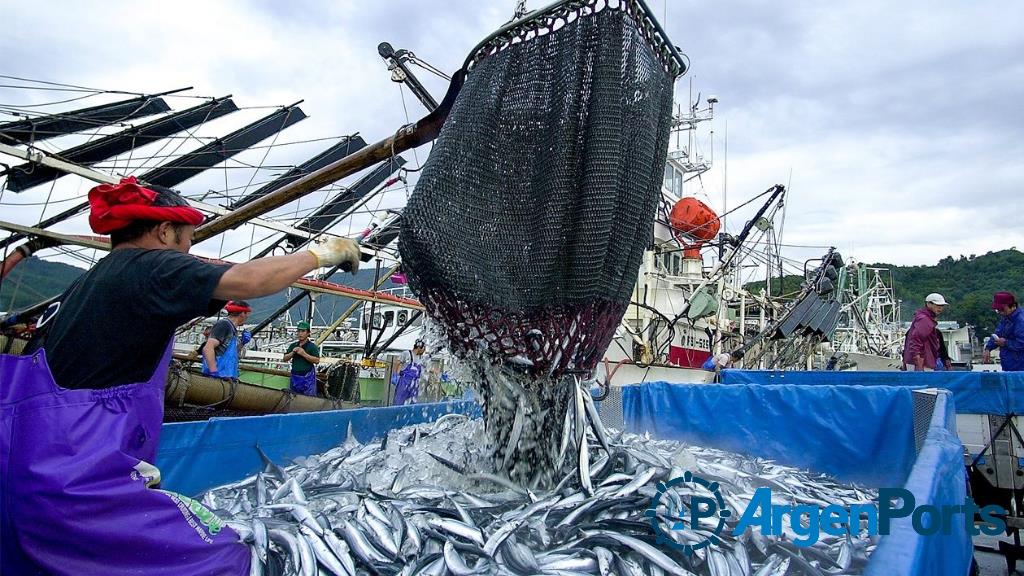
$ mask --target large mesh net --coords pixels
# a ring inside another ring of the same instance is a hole
[[[487,420],[509,420],[495,435],[499,460],[506,461],[506,449],[527,450],[525,435],[537,435],[536,442],[557,445],[571,394],[554,385],[563,377],[591,372],[607,349],[632,294],[644,248],[650,243],[668,142],[675,71],[661,44],[651,40],[651,24],[635,2],[574,2],[557,17],[492,44],[470,70],[403,214],[400,242],[403,269],[430,316],[440,324],[452,350],[479,363]],[[515,437],[512,414],[532,410],[535,427]],[[512,384],[486,376],[493,368],[504,366],[526,376]],[[536,468],[545,449],[529,448],[529,469]]]

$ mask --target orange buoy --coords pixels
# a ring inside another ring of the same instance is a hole
[[[684,244],[684,257],[698,259],[703,242],[714,239],[720,230],[720,219],[714,210],[696,198],[686,197],[676,202],[670,213],[670,224],[676,237]],[[697,240],[692,244],[687,244],[680,239],[678,235],[685,235]]]
[[[716,212],[698,199],[691,197],[686,197],[676,202],[670,213],[670,225],[680,233],[685,234],[699,240],[707,241],[715,238],[720,229],[720,222]]]

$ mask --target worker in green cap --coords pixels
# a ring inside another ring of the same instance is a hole
[[[289,344],[284,361],[291,361],[290,389],[294,392],[309,396],[317,396],[316,370],[314,365],[320,363],[320,352],[318,346],[309,339],[310,331],[310,325],[307,321],[298,322],[297,329],[298,340]]]

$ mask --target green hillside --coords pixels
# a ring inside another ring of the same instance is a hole
[[[979,328],[979,334],[987,334],[993,331],[1000,316],[990,308],[993,292],[1009,290],[1019,297],[1024,297],[1024,254],[1015,248],[978,256],[974,255],[944,258],[935,266],[893,267],[896,296],[904,301],[902,311],[905,319],[910,319],[914,311],[922,305],[926,294],[933,292],[941,293],[951,304],[943,315],[943,319],[971,324]]]
[[[0,310],[21,309],[62,292],[77,278],[84,273],[84,269],[57,262],[49,262],[33,257],[19,263],[3,281],[0,291]]]
[[[915,310],[922,306],[926,295],[933,292],[941,293],[951,305],[942,316],[942,320],[953,320],[978,327],[978,334],[992,333],[999,317],[990,307],[993,293],[1004,290],[1011,291],[1020,298],[1024,296],[1024,254],[1015,248],[979,255],[953,257],[948,256],[932,266],[895,266],[883,263],[870,264],[870,266],[892,269],[897,298],[902,300],[901,312],[904,320],[910,320]],[[783,285],[785,294],[797,290],[802,279],[798,276],[787,276]],[[764,282],[749,283],[747,288],[760,289]],[[773,293],[780,293],[777,288]]]

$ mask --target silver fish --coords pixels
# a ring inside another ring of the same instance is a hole
[[[391,520],[378,503],[371,499],[364,499],[362,502],[368,513],[382,522],[390,528],[394,528],[390,524]]]
[[[470,576],[477,573],[475,570],[469,567],[455,549],[450,541],[444,544],[443,552],[445,565],[450,572],[456,576]]]
[[[258,519],[253,519],[252,524],[254,543],[254,548],[261,562],[266,564],[268,560],[269,538],[265,524]]]
[[[589,573],[597,569],[597,562],[594,558],[586,557],[582,557],[575,554],[569,555],[551,555],[539,559],[541,568],[545,571],[569,571]]]
[[[492,533],[483,546],[484,551],[489,557],[493,557],[499,546],[515,531],[527,521],[527,517],[521,517],[506,523]]]
[[[519,401],[514,420],[507,445],[505,449],[505,453],[501,468],[506,470],[519,443],[523,428],[525,417],[525,408],[522,401]]]
[[[482,533],[479,528],[455,520],[447,519],[431,519],[427,521],[431,526],[437,529],[469,540],[480,546],[484,546],[485,542]]]
[[[589,472],[589,450],[587,436],[583,435],[579,443],[578,464],[577,468],[581,485],[587,495],[592,495],[594,491]]]
[[[615,497],[623,497],[631,495],[637,491],[642,486],[648,484],[657,472],[655,469],[648,469],[637,475],[635,478],[615,492]]]
[[[356,576],[349,573],[338,558],[321,538],[309,528],[305,526],[299,526],[300,533],[310,545],[317,560],[322,565],[331,573],[335,576]]]
[[[391,560],[386,557],[372,546],[363,533],[356,528],[351,522],[345,522],[342,527],[344,539],[348,544],[350,548],[364,563],[371,564],[383,564],[390,563]]]
[[[250,547],[250,567],[249,576],[262,576],[264,573],[264,563],[260,558],[255,547]]]
[[[360,521],[369,529],[374,538],[373,542],[377,543],[379,547],[393,559],[398,557],[398,544],[394,541],[392,533],[393,531],[389,526],[374,516],[368,515]]]
[[[301,573],[301,554],[298,543],[295,536],[285,530],[277,529],[270,529],[268,532],[269,539],[288,551],[288,561],[292,566],[292,573]]]
[[[677,564],[670,558],[658,549],[644,542],[629,536],[609,531],[600,530],[589,533],[584,531],[585,536],[595,535],[614,540],[629,548],[660,567],[670,574],[677,576],[693,576],[693,573],[683,568]]]
[[[350,550],[347,544],[337,536],[333,530],[324,532],[324,541],[328,546],[336,558],[340,561],[346,572],[352,576],[356,576],[356,570],[354,562],[351,556]]]
[[[583,389],[562,399],[568,418],[556,419],[569,427],[562,436],[539,437],[529,425],[539,407],[522,386],[509,385],[507,426],[512,426],[516,409],[525,414],[517,450],[529,450],[528,443],[545,442],[554,454],[563,440],[574,442],[561,467],[541,483],[540,476],[512,481],[507,470],[495,470],[483,435],[485,423],[458,415],[391,431],[386,446],[380,438],[363,445],[350,436],[344,444],[277,469],[270,463],[253,476],[196,497],[202,501],[216,504],[254,556],[253,569],[267,571],[284,560],[284,576],[325,574],[364,575],[464,574],[631,575],[726,574],[733,576],[780,576],[790,569],[813,575],[861,573],[878,541],[854,534],[843,537],[822,535],[815,545],[797,549],[790,541],[793,531],[786,521],[784,537],[764,536],[756,528],[741,535],[719,534],[721,542],[685,558],[650,542],[650,518],[644,515],[659,485],[688,471],[718,484],[730,510],[744,510],[758,487],[771,487],[773,500],[793,505],[819,501],[846,505],[873,497],[870,491],[768,461],[670,441],[608,431],[606,448],[594,427]],[[689,499],[703,493],[691,484],[680,484],[665,493],[655,519],[667,528],[686,515]],[[681,544],[697,544],[712,536],[707,529],[666,530],[664,535]],[[512,458],[513,477],[521,479],[520,463]]]
[[[295,538],[298,547],[300,560],[301,576],[316,576],[318,572],[317,559],[316,561],[315,552],[307,539],[300,535]]]
[[[594,548],[598,564],[598,571],[601,576],[609,576],[613,568],[614,560],[614,556],[611,551],[603,547],[598,546]]]

